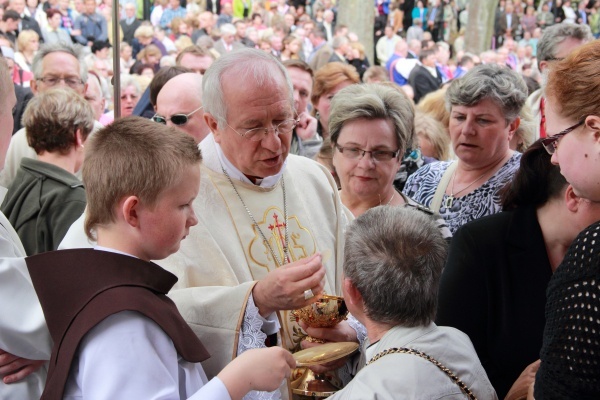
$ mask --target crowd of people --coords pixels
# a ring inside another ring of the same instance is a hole
[[[358,353],[312,369],[346,385],[332,398],[592,399],[600,396],[599,254],[595,243],[600,217],[597,168],[599,134],[600,1],[499,1],[491,48],[478,55],[464,49],[469,3],[461,0],[375,1],[373,61],[353,28],[337,22],[338,4],[332,0],[156,0],[149,11],[135,1],[10,0],[0,6],[0,166],[0,185],[7,189],[0,202],[0,399],[140,398],[287,399],[296,376],[302,376],[290,354],[315,345],[306,336],[329,342],[359,342]],[[314,303],[322,293],[345,296],[349,318],[332,328],[310,328],[290,312]],[[119,7],[118,37],[113,37],[113,7]]]

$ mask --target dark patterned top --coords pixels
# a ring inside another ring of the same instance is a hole
[[[545,315],[546,319],[542,348],[540,354],[541,364],[536,376],[534,397],[539,400],[555,399],[560,400],[584,400],[600,398],[600,239],[600,222],[596,222],[578,235],[548,284]]]
[[[439,213],[446,222],[452,234],[461,226],[470,221],[489,215],[497,213],[501,211],[500,197],[498,191],[508,182],[512,179],[520,164],[521,153],[515,152],[507,162],[489,179],[481,186],[465,196],[455,198],[451,208],[445,208],[445,202],[448,196],[444,193]],[[452,162],[437,162],[425,165],[408,178],[403,193],[426,207],[430,207],[438,185],[444,173]]]

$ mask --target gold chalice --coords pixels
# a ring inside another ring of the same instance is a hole
[[[329,397],[342,388],[342,383],[335,373],[316,374],[306,366],[322,364],[347,356],[357,350],[359,344],[350,342],[329,343],[317,338],[307,336],[305,340],[315,343],[325,343],[325,344],[300,351],[294,354],[299,367],[294,370],[292,374],[291,384],[293,393],[316,399]],[[347,318],[348,310],[342,297],[327,295],[321,295],[315,303],[298,310],[294,310],[290,313],[299,321],[305,322],[309,327],[318,328],[333,327]]]

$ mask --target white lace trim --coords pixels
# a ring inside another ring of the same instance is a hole
[[[254,303],[252,293],[248,299],[246,307],[239,337],[238,348],[237,354],[239,355],[248,350],[259,348],[265,348],[265,342],[267,335],[262,331],[263,321],[260,316],[258,307]],[[280,399],[281,395],[279,390],[271,392],[255,391],[249,392],[242,400],[273,400]]]

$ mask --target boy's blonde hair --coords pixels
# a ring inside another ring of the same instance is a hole
[[[138,117],[128,117],[118,120],[94,134],[86,145],[85,161],[83,167],[83,181],[85,186],[87,201],[85,232],[90,239],[95,240],[94,230],[99,226],[115,222],[115,208],[125,196],[137,196],[145,204],[153,206],[162,193],[178,182],[185,168],[200,163],[201,154],[192,137],[177,129],[153,122],[147,119]]]

